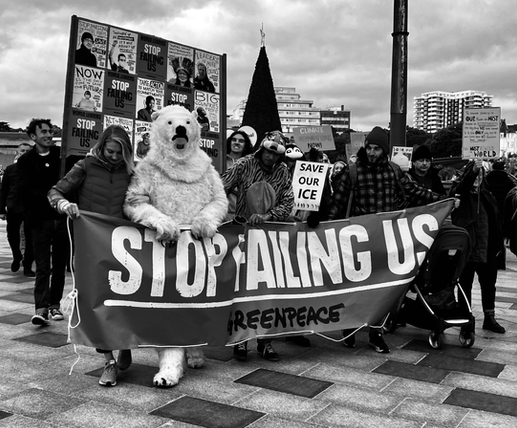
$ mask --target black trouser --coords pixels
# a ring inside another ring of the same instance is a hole
[[[477,274],[481,290],[482,304],[484,312],[495,309],[496,284],[497,278],[497,261],[495,257],[490,257],[487,263],[472,262],[468,262],[464,268],[459,280],[461,286],[467,297],[469,304],[471,304],[472,287],[474,279],[474,274]],[[463,299],[459,297],[460,308],[467,309]]]
[[[14,260],[23,260],[24,270],[30,270],[34,260],[31,228],[25,220],[22,212],[7,212],[6,219],[7,223],[6,228],[8,242],[10,246]],[[20,245],[21,244],[20,229],[22,222],[25,238],[25,246],[24,255],[22,256]]]
[[[58,220],[46,220],[42,222],[38,222],[37,226],[32,225],[33,248],[36,265],[36,274],[34,294],[36,309],[45,308],[59,308],[63,293],[65,280],[65,272],[68,254],[68,237],[65,218]]]

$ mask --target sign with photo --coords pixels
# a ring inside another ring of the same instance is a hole
[[[191,111],[197,111],[202,132],[200,146],[211,157],[215,168],[222,172],[224,164],[226,133],[226,55],[213,53],[158,37],[81,18],[73,15],[71,26],[65,96],[62,151],[62,174],[65,174],[66,157],[79,158],[85,156],[97,142],[103,130],[112,123],[124,126],[135,145],[148,132],[152,124],[152,113],[170,105],[180,105]]]

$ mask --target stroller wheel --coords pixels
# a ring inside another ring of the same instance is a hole
[[[435,349],[440,349],[443,343],[443,335],[440,333],[436,333],[432,331],[431,330],[428,337],[428,341],[431,347]]]
[[[472,347],[475,341],[475,337],[474,332],[461,330],[459,336],[459,341],[462,347],[468,348]]]

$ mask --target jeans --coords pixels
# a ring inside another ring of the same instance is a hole
[[[51,308],[59,309],[64,288],[66,263],[69,251],[68,238],[65,219],[58,220],[46,220],[38,223],[38,227],[32,227],[33,249],[36,266],[36,275],[34,292],[35,304],[36,309],[45,308]]]

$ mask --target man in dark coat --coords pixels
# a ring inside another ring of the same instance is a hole
[[[12,251],[13,259],[11,266],[11,272],[17,272],[23,260],[24,275],[33,278],[35,274],[32,270],[32,264],[34,260],[32,245],[32,236],[31,229],[28,223],[25,219],[24,213],[16,189],[17,165],[17,158],[30,150],[31,146],[27,143],[21,143],[18,147],[15,162],[6,168],[0,191],[0,219],[7,221],[6,229],[8,242]],[[25,243],[24,253],[22,256],[21,247],[21,243],[20,228],[23,224]]]
[[[432,167],[432,155],[430,149],[425,145],[421,145],[414,150],[411,161],[412,165],[408,173],[414,181],[415,181],[420,185],[429,189],[438,194],[445,195],[446,192],[436,169]]]
[[[496,200],[486,186],[484,178],[485,169],[482,160],[478,159],[468,163],[460,180],[451,189],[451,194],[459,195],[460,201],[459,207],[451,213],[453,224],[465,228],[469,233],[471,240],[471,251],[469,259],[462,272],[459,281],[470,305],[474,275],[477,274],[481,290],[482,304],[484,315],[483,329],[498,333],[505,333],[505,328],[498,323],[495,318],[495,303],[497,272],[497,256],[503,248],[503,240]],[[463,299],[459,299],[460,303],[466,311],[467,309]]]

